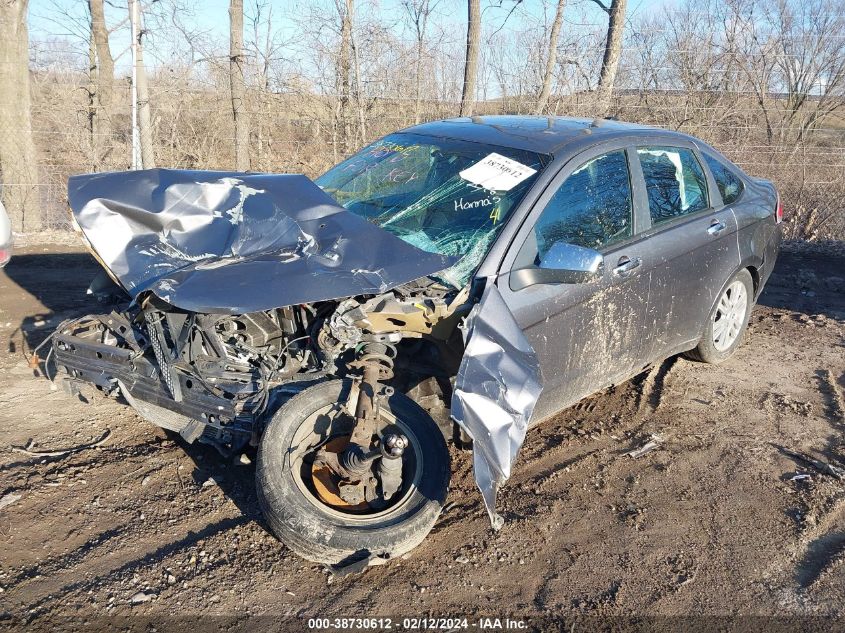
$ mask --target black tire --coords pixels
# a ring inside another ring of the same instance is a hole
[[[752,309],[754,305],[754,288],[752,276],[747,269],[742,269],[729,279],[720,290],[708,316],[703,335],[696,348],[686,353],[687,358],[697,361],[712,364],[718,364],[729,358],[743,342]],[[722,297],[735,282],[740,282],[744,286],[747,299],[744,314],[741,321],[741,326],[738,333],[729,346],[724,349],[718,349],[714,339],[714,329],[716,325],[716,319]]]
[[[297,476],[296,457],[290,457],[298,433],[306,432],[306,423],[315,413],[347,400],[352,383],[348,380],[330,380],[309,387],[286,402],[273,416],[264,433],[259,446],[256,471],[258,500],[268,524],[275,535],[299,556],[315,562],[328,564],[351,563],[371,555],[393,557],[405,554],[422,542],[437,520],[445,501],[451,472],[449,454],[444,438],[436,424],[415,402],[399,392],[380,400],[396,420],[410,430],[411,446],[422,455],[421,466],[413,461],[417,477],[415,485],[409,484],[400,502],[374,516],[345,514],[329,507],[303,488],[302,478]]]

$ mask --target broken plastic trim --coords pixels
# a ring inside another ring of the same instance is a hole
[[[497,491],[510,476],[512,465],[524,440],[531,416],[542,391],[542,374],[537,356],[493,283],[488,283],[478,304],[473,307],[464,325],[465,349],[451,404],[451,415],[473,439],[473,458],[475,479],[483,497],[493,528],[498,530],[505,522],[495,511]]]
[[[201,313],[243,314],[292,305],[388,291],[396,286],[446,269],[457,260],[419,249],[343,208],[305,176],[159,169],[74,176],[68,180],[69,201],[77,224],[100,261],[134,299],[148,291],[178,308]]]

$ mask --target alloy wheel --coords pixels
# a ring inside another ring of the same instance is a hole
[[[734,280],[725,290],[719,300],[713,319],[713,326],[712,330],[714,347],[717,351],[722,352],[730,348],[737,339],[743,327],[748,303],[748,296],[745,285],[739,280]]]

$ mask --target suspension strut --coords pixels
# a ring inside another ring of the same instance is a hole
[[[347,447],[337,455],[323,450],[317,460],[330,468],[342,480],[337,484],[339,497],[348,504],[355,505],[365,502],[378,504],[390,500],[401,487],[403,456],[409,440],[399,432],[386,432],[383,437],[379,437],[379,400],[382,395],[389,397],[394,393],[392,387],[380,385],[380,381],[392,379],[396,347],[390,342],[367,341],[359,348],[356,360],[349,367],[361,370],[354,424]],[[378,480],[374,476],[373,463],[380,458],[377,472]]]
[[[355,422],[348,447],[340,456],[340,465],[351,474],[360,474],[366,472],[374,459],[380,455],[380,451],[372,451],[372,441],[378,430],[379,413],[378,408],[378,397],[380,390],[380,381],[388,380],[394,376],[393,369],[396,347],[391,343],[370,341],[363,344],[354,365],[362,371],[355,414]],[[392,395],[392,387],[385,387],[384,391],[387,396]]]

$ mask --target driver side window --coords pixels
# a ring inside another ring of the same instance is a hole
[[[599,250],[614,243],[630,238],[633,233],[633,203],[628,164],[624,150],[618,150],[593,158],[568,176],[548,203],[534,228],[539,260],[543,258],[554,243],[559,241]]]

